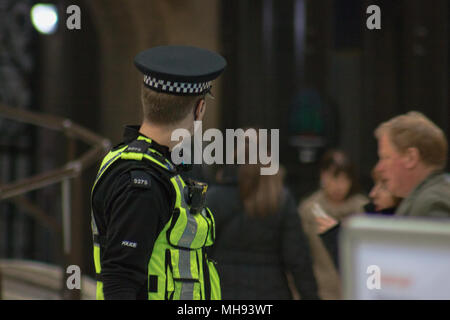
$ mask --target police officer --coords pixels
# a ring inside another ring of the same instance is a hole
[[[97,299],[220,299],[220,281],[213,262],[208,259],[205,248],[213,244],[215,235],[214,218],[209,209],[204,207],[206,185],[195,181],[183,179],[180,174],[184,167],[171,162],[171,150],[177,142],[170,141],[172,130],[183,128],[193,132],[195,120],[201,121],[205,112],[205,98],[211,88],[211,81],[218,77],[226,66],[226,61],[219,54],[203,49],[185,46],[162,46],[149,49],[138,54],[135,59],[135,65],[144,75],[141,97],[143,108],[143,120],[141,126],[127,126],[124,133],[123,142],[111,150],[102,162],[92,190],[92,228],[94,244],[94,260],[97,279]]]

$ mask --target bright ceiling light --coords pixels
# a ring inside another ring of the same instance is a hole
[[[51,34],[55,32],[57,28],[58,20],[58,15],[57,10],[55,5],[49,4],[37,4],[32,7],[31,12],[31,20],[33,25],[37,31],[43,34]]]

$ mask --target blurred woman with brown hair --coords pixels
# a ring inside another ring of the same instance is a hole
[[[371,201],[364,206],[364,213],[371,215],[393,215],[397,207],[402,199],[392,195],[386,187],[379,171],[374,167],[371,173],[374,183],[373,187],[370,192],[369,195]],[[340,224],[338,220],[328,215],[325,216],[315,217],[318,233],[324,245],[327,249],[337,269],[339,269],[339,261],[338,257],[339,253],[338,240],[340,229]]]
[[[325,223],[330,220],[335,224],[349,216],[356,213],[360,213],[364,211],[363,206],[369,201],[366,197],[358,193],[358,183],[353,165],[349,158],[343,151],[337,150],[330,150],[324,155],[320,164],[320,183],[322,187],[301,203],[298,210],[301,217],[303,227],[310,244],[314,267],[314,271],[318,284],[319,296],[323,299],[340,299],[340,285],[339,276],[334,263],[319,235],[329,228]]]
[[[217,267],[221,277],[222,299],[263,299],[272,300],[293,298],[287,279],[288,272],[292,277],[297,289],[303,299],[317,299],[317,290],[307,240],[302,230],[299,217],[296,212],[296,204],[294,199],[283,185],[282,171],[272,175],[261,175],[260,170],[263,166],[259,164],[246,164],[233,167],[226,167],[222,179],[228,183],[213,187],[209,190],[207,204],[215,214],[216,228],[216,242],[213,249],[210,253],[218,263]],[[248,146],[245,153],[248,154]]]

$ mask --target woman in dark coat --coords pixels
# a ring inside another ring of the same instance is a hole
[[[292,294],[288,284],[287,273],[291,274],[298,292],[302,299],[318,299],[316,282],[312,270],[312,264],[307,240],[304,235],[298,215],[295,200],[283,186],[281,174],[269,176],[260,175],[260,165],[240,165],[231,175],[227,173],[224,179],[228,182],[208,189],[208,205],[214,214],[216,225],[216,241],[211,254],[218,263],[218,269],[221,279],[222,299],[265,299],[269,300],[284,299],[292,299]]]

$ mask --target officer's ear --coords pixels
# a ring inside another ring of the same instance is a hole
[[[202,121],[203,118],[206,110],[206,102],[204,98],[203,98],[199,100],[195,108],[194,109],[194,121]]]

